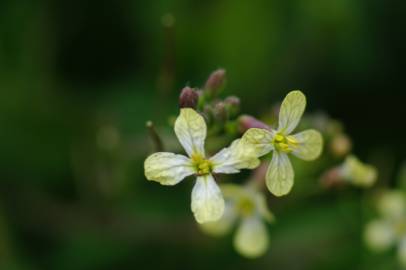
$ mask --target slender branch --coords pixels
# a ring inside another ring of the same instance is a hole
[[[164,147],[161,139],[155,128],[155,127],[152,121],[147,121],[146,124],[146,126],[149,132],[149,134],[152,140],[154,145],[155,151],[159,152],[164,150]]]

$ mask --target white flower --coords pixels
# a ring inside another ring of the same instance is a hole
[[[215,155],[209,158],[206,157],[204,146],[207,130],[206,124],[202,116],[190,108],[182,108],[179,116],[176,120],[174,128],[177,138],[185,150],[188,156],[165,152],[154,153],[146,159],[144,165],[145,175],[148,180],[156,181],[163,185],[174,185],[178,183],[188,176],[195,175],[197,179],[192,191],[191,200],[191,208],[197,222],[201,223],[218,220],[223,215],[224,209],[224,201],[222,193],[215,181],[213,174],[227,173],[225,174],[237,173],[242,169],[251,169],[259,166],[259,161],[252,152],[252,148],[245,147],[243,143],[239,140],[235,140],[228,148],[223,149]]]
[[[265,197],[251,186],[246,186],[242,187],[234,184],[221,185],[226,201],[226,208],[225,213],[221,219],[215,222],[206,223],[201,225],[202,230],[207,233],[216,236],[220,236],[227,233],[238,223],[235,235],[233,240],[234,248],[242,255],[249,258],[255,258],[261,256],[267,251],[269,244],[269,239],[266,226],[264,221],[270,222],[274,219],[272,214],[267,208]]]
[[[339,168],[339,172],[343,179],[357,186],[364,187],[368,187],[372,186],[375,182],[377,178],[377,172],[376,168],[370,165],[360,162],[355,156],[351,155],[346,158],[344,162]]]
[[[406,199],[405,194],[400,191],[392,190],[384,193],[379,199],[377,207],[381,217],[373,220],[367,224],[364,234],[364,239],[368,247],[374,251],[381,252],[386,250],[393,246],[397,246],[397,254],[399,262],[406,267]]]
[[[292,135],[290,135],[299,123],[306,106],[306,99],[303,93],[299,91],[291,91],[285,98],[282,103],[279,115],[279,125],[277,131],[254,128],[249,129],[244,135],[242,139],[253,146],[258,157],[273,151],[272,159],[266,175],[266,184],[271,193],[277,196],[285,195],[290,192],[294,182],[294,172],[288,154],[292,154],[297,157],[308,161],[316,159],[322,151],[323,141],[321,134],[317,131],[312,129],[308,130]]]

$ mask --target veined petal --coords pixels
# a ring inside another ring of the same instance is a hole
[[[200,224],[199,224],[202,231],[210,235],[215,236],[222,236],[228,233],[232,228],[238,216],[235,207],[235,203],[232,201],[228,201],[226,200],[224,213],[222,217],[218,220],[213,222],[208,222]]]
[[[375,220],[367,224],[364,236],[365,241],[369,248],[376,251],[382,251],[387,249],[393,244],[395,240],[395,236],[393,228],[390,223],[389,223],[384,220]]]
[[[194,110],[190,108],[184,108],[180,110],[180,114],[176,120],[174,128],[177,137],[179,141],[189,156],[195,153],[203,156],[205,155],[204,146],[204,141],[206,137],[207,129],[206,124],[202,116]]]
[[[145,160],[144,165],[145,175],[148,180],[156,181],[164,185],[174,185],[178,183],[183,179],[188,176],[194,174],[194,170],[192,166],[191,160],[185,156],[172,153],[164,152],[158,152],[151,155]]]
[[[258,157],[260,157],[268,153],[274,149],[272,142],[274,136],[274,132],[273,131],[257,128],[249,128],[243,135],[241,140],[248,146],[252,146],[252,150],[251,148],[252,153]]]
[[[323,139],[321,135],[318,131],[311,129],[296,134],[288,137],[293,137],[297,145],[293,149],[292,154],[304,160],[308,160],[308,161],[316,159],[321,153],[323,146]]]
[[[191,208],[196,220],[198,223],[213,222],[218,220],[222,217],[224,210],[225,205],[222,193],[219,187],[216,183],[212,175],[210,174],[198,177],[192,191],[192,197]]]
[[[239,139],[237,139],[228,147],[223,149],[214,156],[209,159],[213,164],[213,173],[228,173],[226,174],[238,173],[242,169],[252,169],[256,167],[260,164],[259,160],[253,152],[253,147],[245,144]]]
[[[234,247],[240,254],[249,258],[253,258],[258,257],[264,254],[268,248],[269,242],[267,231],[265,226],[261,220],[257,217],[251,217],[243,219],[241,224],[237,230],[236,234],[234,238]]]
[[[270,192],[276,196],[280,196],[285,195],[289,193],[293,185],[294,181],[294,172],[290,161],[288,157],[285,153],[281,153],[274,150],[272,159],[267,171],[266,178],[266,184]]]
[[[279,116],[279,122],[278,131],[279,131],[286,135],[291,133],[295,129],[299,122],[302,116],[306,106],[306,98],[304,94],[300,91],[296,90],[297,91],[292,91],[286,96],[281,105]]]

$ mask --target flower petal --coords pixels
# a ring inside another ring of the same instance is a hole
[[[296,134],[292,136],[298,144],[291,153],[304,160],[308,160],[308,161],[316,159],[321,154],[323,146],[323,139],[321,134],[315,130],[311,129]]]
[[[202,231],[210,235],[215,236],[222,236],[228,233],[232,228],[238,216],[235,207],[234,202],[230,201],[226,201],[225,206],[224,214],[223,215],[219,220],[212,222],[208,222],[201,224],[200,225],[201,230],[202,228]]]
[[[242,169],[252,169],[258,166],[260,162],[253,151],[255,151],[253,147],[243,143],[240,139],[238,139],[233,141],[229,147],[223,149],[214,156],[209,159],[213,164],[213,173],[228,173],[226,174],[238,173]]]
[[[377,179],[378,174],[376,168],[373,166],[366,164],[362,162],[356,157],[352,155],[348,155],[344,162],[340,167],[340,174],[344,179],[357,186],[364,187],[369,187],[373,185]]]
[[[252,152],[258,157],[260,157],[268,153],[274,149],[272,142],[274,135],[274,131],[267,130],[258,128],[250,128],[243,134],[242,138],[242,142],[243,142],[253,147]]]
[[[291,133],[295,129],[299,122],[302,116],[306,106],[306,98],[304,94],[300,91],[296,90],[297,91],[292,91],[286,96],[281,105],[279,116],[279,125],[278,130],[286,135]]]
[[[181,109],[179,117],[176,119],[174,128],[177,137],[179,141],[189,156],[190,156],[194,153],[199,154],[203,156],[205,155],[204,146],[204,141],[206,137],[207,129],[206,124],[202,116],[194,110],[190,108]]]
[[[223,196],[221,191],[219,187],[216,183],[212,175],[206,175],[197,177],[197,179],[192,191],[192,197],[191,208],[197,222],[200,223],[211,222],[219,220],[223,215],[225,206]]]
[[[237,230],[236,234],[234,238],[234,247],[240,254],[249,258],[253,258],[258,257],[264,254],[268,247],[269,241],[267,231],[265,226],[259,217],[252,217],[243,219],[241,224]]]
[[[188,176],[194,174],[194,170],[191,163],[190,159],[185,156],[172,153],[164,152],[158,152],[151,155],[145,160],[144,165],[145,175],[148,180],[156,181],[164,185],[174,185],[178,183],[183,179]]]
[[[285,153],[281,153],[274,150],[272,159],[266,175],[266,184],[270,192],[276,196],[280,196],[285,195],[289,193],[293,185],[294,181],[294,172],[292,166],[288,157]]]
[[[395,236],[393,228],[389,223],[383,220],[375,220],[366,225],[366,229],[364,234],[364,238],[367,245],[370,249],[377,251],[383,251],[389,248],[393,244],[395,240]]]

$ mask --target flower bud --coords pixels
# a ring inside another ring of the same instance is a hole
[[[330,144],[330,149],[333,154],[334,155],[338,157],[342,157],[346,155],[351,151],[352,145],[350,138],[346,135],[341,133],[335,136],[334,136]]]
[[[181,93],[179,97],[179,107],[182,108],[191,108],[195,109],[198,103],[199,96],[197,92],[193,89],[189,87],[184,87],[181,92]]]
[[[240,100],[238,97],[234,96],[228,96],[224,101],[225,106],[229,117],[231,118],[235,117],[238,113],[240,108]]]
[[[205,85],[204,89],[208,92],[211,97],[214,97],[218,95],[222,89],[224,87],[226,78],[225,73],[226,73],[224,69],[219,69],[211,73],[205,84]]]
[[[228,117],[225,103],[220,101],[220,102],[215,103],[213,109],[212,107],[212,111],[214,119],[215,119],[220,122],[224,122],[226,121]]]
[[[249,115],[243,115],[238,118],[239,129],[241,133],[243,133],[249,129],[252,128],[260,128],[270,130],[271,128],[267,125],[259,120]]]

